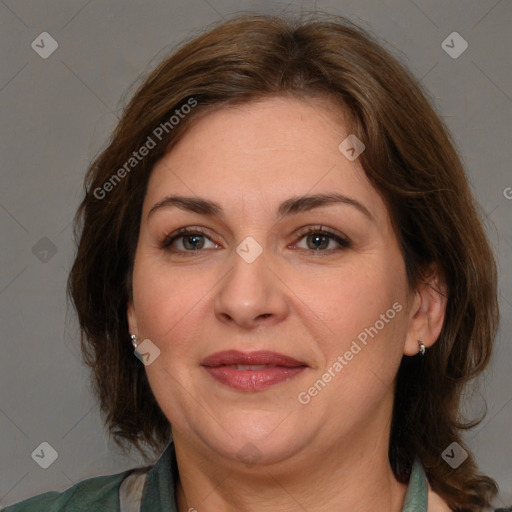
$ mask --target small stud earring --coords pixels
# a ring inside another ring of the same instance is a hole
[[[136,349],[138,345],[138,339],[139,339],[137,335],[133,334],[130,335],[130,336],[132,343],[133,347]]]
[[[420,339],[418,340],[419,344],[419,354],[420,352],[421,356],[425,356],[424,355],[426,351],[426,348],[423,342],[424,341]]]

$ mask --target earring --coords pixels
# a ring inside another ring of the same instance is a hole
[[[136,349],[138,345],[138,339],[139,339],[137,335],[133,334],[130,335],[130,336],[132,343],[133,347]]]
[[[426,351],[426,348],[423,342],[423,340],[419,339],[418,339],[419,345],[419,354],[420,352],[421,356],[425,356],[424,355]]]

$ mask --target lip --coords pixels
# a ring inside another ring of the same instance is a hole
[[[229,350],[215,353],[203,359],[200,364],[217,381],[232,388],[243,391],[259,391],[288,380],[298,375],[307,369],[308,365],[289,356],[271,351],[242,352],[235,350]],[[238,369],[231,367],[233,365],[267,365],[265,369]]]
[[[244,352],[236,350],[227,350],[212,354],[204,358],[200,364],[209,367],[216,367],[224,365],[269,365],[286,367],[291,368],[301,366],[307,366],[306,363],[297,360],[289,356],[275,352],[260,350],[262,351]]]

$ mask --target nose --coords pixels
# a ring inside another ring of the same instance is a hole
[[[221,322],[235,324],[245,329],[253,328],[262,324],[269,325],[277,324],[285,318],[288,313],[289,305],[285,290],[287,289],[273,268],[277,264],[272,264],[270,255],[264,250],[254,261],[246,260],[235,251],[230,259],[231,268],[221,281],[214,302],[215,315]]]

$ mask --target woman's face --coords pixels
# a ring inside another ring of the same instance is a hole
[[[404,263],[386,207],[355,159],[351,162],[338,147],[349,134],[328,101],[275,98],[206,114],[154,168],[145,197],[133,275],[133,302],[128,309],[130,330],[161,352],[145,369],[158,404],[172,425],[173,434],[203,452],[228,458],[280,462],[312,453],[327,453],[336,442],[353,443],[386,437],[392,406],[394,377],[413,329],[414,296],[409,296]],[[219,211],[209,212],[198,201],[214,202]],[[234,358],[209,356],[225,351],[238,351]],[[273,354],[252,354],[259,351],[273,352],[292,359],[286,361]],[[189,198],[181,203],[170,200],[171,195]],[[321,196],[336,197],[340,200],[323,202]],[[182,228],[189,228],[192,234],[176,234]]]

